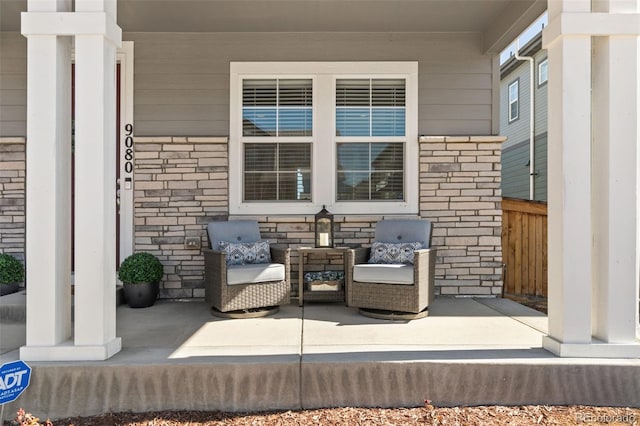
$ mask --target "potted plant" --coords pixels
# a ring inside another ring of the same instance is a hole
[[[18,291],[20,286],[24,279],[24,267],[21,262],[11,255],[7,254],[0,254],[0,296],[7,294],[13,293]]]
[[[139,308],[152,306],[156,301],[159,291],[159,282],[162,278],[163,274],[163,267],[157,257],[150,253],[146,252],[137,252],[127,257],[121,264],[118,274],[119,279],[123,282],[124,293],[125,299],[130,307],[135,308]]]

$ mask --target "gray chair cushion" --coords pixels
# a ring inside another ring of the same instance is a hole
[[[240,220],[236,221],[218,221],[210,222],[207,227],[208,235],[212,250],[219,250],[219,245],[220,241],[225,241],[237,243],[240,242],[245,243],[259,241],[261,238],[259,228],[257,221],[251,220]]]
[[[431,233],[432,225],[430,221],[421,219],[417,220],[404,220],[389,219],[379,221],[376,226],[375,235],[375,241],[389,243],[412,242],[418,241],[423,243],[425,248],[431,248]]]
[[[375,284],[377,283],[386,284],[413,284],[414,276],[413,265],[397,264],[361,264],[353,266],[353,281]]]
[[[283,281],[285,278],[285,264],[257,264],[235,265],[227,267],[227,285],[231,285],[266,282],[279,281]]]

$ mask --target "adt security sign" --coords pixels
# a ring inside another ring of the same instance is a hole
[[[6,363],[0,366],[0,404],[3,404],[11,402],[18,398],[23,391],[27,388],[30,382],[31,369],[27,364],[22,361],[13,361],[15,362]]]

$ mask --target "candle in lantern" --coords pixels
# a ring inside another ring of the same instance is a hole
[[[329,246],[329,234],[327,233],[319,233],[319,244],[324,247]]]

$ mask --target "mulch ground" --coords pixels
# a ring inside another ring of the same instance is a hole
[[[640,408],[628,408],[577,406],[489,406],[440,408],[428,404],[424,407],[384,409],[378,408],[339,408],[259,413],[229,413],[215,412],[171,411],[140,413],[113,413],[100,416],[71,418],[54,420],[52,425],[95,426],[199,426],[221,425],[244,426],[319,425],[504,425],[640,425]]]

